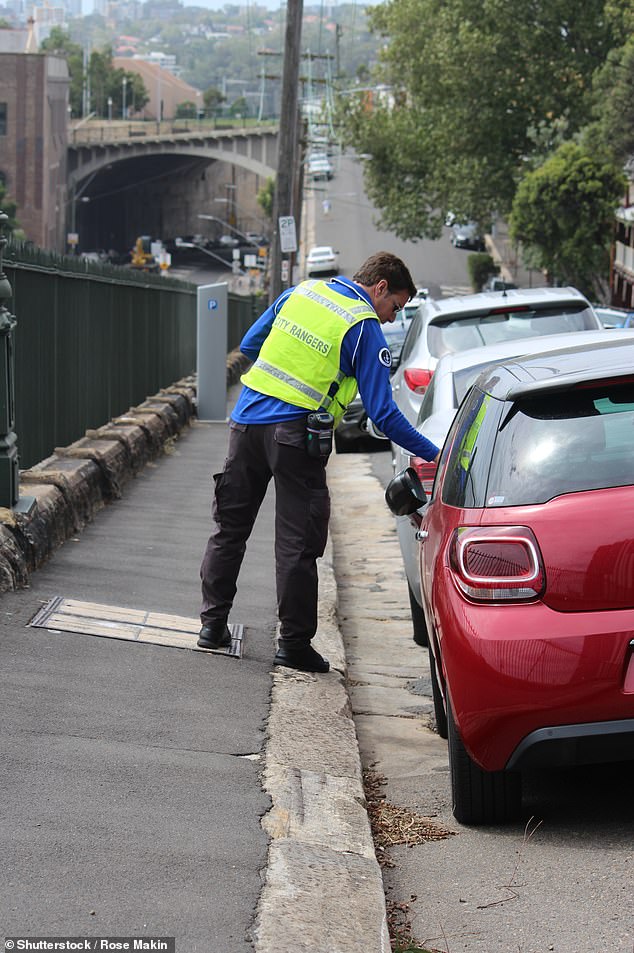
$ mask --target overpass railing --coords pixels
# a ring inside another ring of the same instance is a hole
[[[202,135],[208,134],[233,136],[240,133],[247,134],[259,131],[276,131],[279,125],[278,121],[264,122],[253,120],[236,120],[232,122],[226,119],[176,119],[163,121],[153,120],[91,120],[85,123],[81,121],[75,126],[69,126],[68,137],[69,145],[76,146],[123,141],[135,138]]]
[[[15,422],[21,468],[28,468],[50,455],[56,446],[66,446],[144,400],[149,395],[196,371],[196,286],[182,281],[53,255],[16,246],[8,246],[3,267],[14,291],[11,308],[17,319],[15,334]],[[261,309],[255,298],[229,294],[228,351],[234,349]]]

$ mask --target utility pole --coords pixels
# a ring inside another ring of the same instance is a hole
[[[270,279],[269,296],[271,303],[282,292],[282,278],[281,274],[282,260],[280,241],[279,218],[295,215],[293,203],[298,142],[298,91],[301,33],[303,10],[303,0],[288,0],[287,5],[284,64],[283,69],[277,174],[273,206],[273,216],[274,228],[270,264]],[[292,277],[290,258],[288,268],[289,283]]]

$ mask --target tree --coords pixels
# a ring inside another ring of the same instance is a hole
[[[221,91],[215,87],[210,87],[203,92],[203,100],[206,117],[212,117],[216,115],[219,108],[225,100],[225,98]]]
[[[231,105],[230,110],[230,115],[234,117],[239,117],[244,118],[248,116],[249,109],[246,97],[242,96],[236,99]]]
[[[272,219],[273,211],[273,203],[275,188],[275,179],[271,176],[260,189],[257,195],[257,201],[264,214],[268,219]]]
[[[377,76],[392,92],[371,99],[363,92],[344,105],[347,138],[358,151],[372,156],[366,163],[368,195],[380,211],[382,223],[402,238],[437,237],[447,210],[484,224],[496,212],[508,213],[515,190],[535,146],[535,130],[565,125],[571,136],[590,119],[592,74],[615,43],[612,27],[604,15],[604,0],[533,0],[519,4],[512,0],[443,0],[390,0],[370,10],[371,25],[387,39]]]
[[[625,186],[624,176],[610,156],[587,152],[581,143],[566,142],[539,167],[525,176],[517,190],[509,222],[512,238],[525,244],[531,263],[547,272],[551,280],[573,285],[596,301],[604,298],[609,267],[609,250],[614,222],[614,212]]]
[[[185,101],[180,103],[176,106],[175,117],[187,119],[192,118],[197,118],[196,104],[191,101]]]
[[[598,73],[595,82],[595,96],[596,132],[600,138],[613,152],[617,160],[623,163],[634,154],[634,35],[620,49],[612,52],[606,63]]]
[[[83,51],[81,45],[72,41],[69,34],[65,33],[60,27],[53,27],[50,34],[42,43],[40,47],[42,51],[66,57],[70,79],[70,89],[69,98],[72,116],[78,117],[82,115],[83,105],[84,72],[83,57]]]
[[[112,60],[112,48],[105,47],[100,51],[92,51],[88,68],[91,96],[91,108],[99,117],[108,118],[109,113],[108,100],[112,100],[113,116],[122,116],[124,111],[123,107],[124,88],[125,90],[125,113],[140,112],[150,99],[141,76],[137,73],[119,68],[115,69]]]

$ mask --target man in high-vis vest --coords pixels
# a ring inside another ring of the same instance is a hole
[[[370,257],[350,280],[341,276],[328,280],[308,280],[284,292],[258,319],[241,341],[241,351],[254,362],[242,379],[243,388],[231,416],[228,454],[223,471],[214,475],[213,516],[216,524],[208,543],[201,568],[203,602],[198,646],[216,649],[230,644],[231,636],[227,624],[248,539],[271,477],[276,489],[275,534],[276,583],[280,632],[274,664],[310,672],[327,672],[330,664],[310,645],[317,628],[318,585],[317,558],[324,555],[331,507],[325,472],[333,431],[350,401],[359,393],[369,417],[389,439],[426,460],[435,460],[439,449],[414,429],[393,403],[390,381],[391,354],[381,330],[417,292],[406,264],[389,252],[380,252]]]

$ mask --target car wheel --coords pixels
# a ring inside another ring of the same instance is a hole
[[[521,808],[521,774],[517,772],[496,771],[492,772],[484,771],[470,757],[463,744],[456,726],[450,702],[447,698],[448,746],[453,808],[453,814],[458,822],[467,825],[485,825],[506,823],[516,818]]]
[[[439,683],[436,662],[430,645],[429,648],[430,678],[431,682],[433,702],[437,733],[442,739],[447,739],[448,735],[448,727],[447,718],[443,696],[440,687]]]
[[[426,622],[423,610],[418,603],[408,582],[408,591],[413,628],[413,638],[417,645],[424,647],[428,645],[428,636]]]

